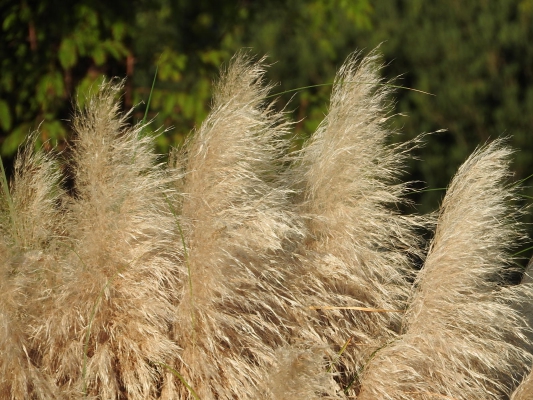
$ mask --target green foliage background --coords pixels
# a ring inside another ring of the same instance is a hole
[[[533,174],[533,46],[533,0],[411,1],[391,0],[274,0],[267,2],[248,0],[119,0],[115,1],[81,0],[77,2],[9,0],[1,6],[0,75],[0,130],[2,155],[10,158],[30,131],[40,128],[42,140],[61,147],[69,137],[73,98],[80,98],[105,77],[126,77],[125,107],[137,106],[132,119],[142,120],[157,64],[159,72],[149,112],[153,128],[163,127],[167,130],[157,138],[161,153],[173,145],[179,145],[195,126],[199,125],[209,111],[211,88],[220,66],[242,47],[260,56],[267,54],[272,65],[267,75],[277,86],[275,92],[332,82],[335,73],[348,54],[357,49],[367,52],[379,45],[385,61],[384,76],[401,85],[433,93],[435,97],[398,89],[394,112],[404,115],[393,118],[393,124],[405,133],[398,140],[415,137],[419,133],[447,129],[446,133],[433,134],[418,155],[423,161],[413,163],[410,173],[413,178],[422,182],[419,187],[439,188],[445,186],[459,165],[476,146],[503,134],[512,136],[511,143],[517,150],[515,166],[517,180]],[[288,110],[295,124],[295,149],[312,133],[325,114],[330,86],[321,86],[281,95],[278,104]],[[421,213],[435,209],[443,193],[435,190],[415,197]],[[525,189],[525,196],[533,196],[531,189]]]

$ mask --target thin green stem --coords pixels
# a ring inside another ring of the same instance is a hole
[[[158,72],[159,62],[158,62],[156,66],[156,68],[149,96],[142,123],[143,128],[145,126],[147,117],[151,102],[152,95],[154,90],[156,80]]]
[[[1,182],[4,195],[8,203],[10,214],[10,218],[12,225],[13,235],[13,239],[18,247],[18,238],[16,222],[16,217],[14,205],[12,197],[10,192],[6,174],[2,158],[0,157]]]
[[[156,66],[156,70],[154,76],[148,100],[141,126],[139,131],[138,138],[141,138],[143,135],[143,131],[146,126],[146,121],[148,114],[151,102],[151,100],[158,72],[159,61]],[[132,164],[134,164],[136,158],[137,148],[135,148],[132,161]]]
[[[341,349],[335,359],[328,368],[327,371],[329,373],[331,372],[333,368],[339,361],[342,355],[348,346],[352,339],[352,337],[350,337],[345,343]]]
[[[385,86],[395,88],[408,90],[428,95],[435,96],[437,95],[420,90],[402,86],[385,83],[374,82],[354,81],[338,82],[342,84],[346,83],[363,84],[381,86]],[[333,81],[332,83],[328,83],[312,85],[291,89],[281,92],[270,95],[265,97],[266,99],[279,96],[284,94],[296,92],[303,90],[317,87],[330,86],[338,83]]]
[[[180,224],[177,212],[170,201],[166,195],[164,195],[166,201],[173,216],[174,216],[183,247],[185,263],[187,267],[188,275],[188,280],[190,296],[191,314],[192,325],[193,335],[193,345],[195,342],[195,327],[196,323],[194,311],[194,303],[193,290],[192,277],[187,248],[184,234]]]
[[[187,382],[181,374],[167,364],[159,362],[155,362],[158,364],[169,370],[172,373],[179,379],[190,392],[192,396],[193,396],[195,400],[200,400],[200,398],[196,392],[194,390]]]
[[[515,253],[512,255],[513,257],[519,255],[528,251],[532,249],[533,249],[533,246],[531,246],[527,248],[519,251]]]
[[[382,346],[373,351],[370,355],[367,361],[365,366],[363,366],[357,371],[355,371],[354,375],[347,386],[344,388],[344,392],[347,396],[349,389],[354,385],[355,381],[359,379],[360,374],[368,363],[372,360],[379,351],[393,343],[399,339],[395,338]]]
[[[83,266],[84,270],[87,270],[87,266],[82,258],[79,254],[74,248],[75,247],[69,246],[67,245],[66,247],[70,249],[78,258]]]
[[[519,180],[513,184],[513,186],[517,186],[528,180],[533,177],[533,174],[532,174],[528,176],[520,180]]]
[[[444,191],[448,188],[429,188],[427,189],[415,190],[414,193],[422,193],[427,192],[440,191]]]

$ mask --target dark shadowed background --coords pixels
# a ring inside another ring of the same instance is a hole
[[[157,65],[158,73],[148,112],[152,130],[167,129],[157,140],[160,152],[166,153],[170,146],[178,146],[205,117],[209,110],[212,85],[220,67],[239,49],[246,48],[259,56],[267,54],[271,63],[267,77],[276,85],[272,92],[292,91],[279,96],[278,107],[286,107],[295,125],[294,149],[313,132],[325,114],[334,73],[352,51],[361,50],[366,53],[378,46],[384,57],[383,76],[399,85],[428,92],[434,96],[397,88],[393,113],[401,114],[390,120],[403,134],[397,138],[402,141],[422,133],[444,129],[448,131],[429,136],[425,147],[416,153],[420,160],[413,161],[406,178],[421,181],[415,187],[434,189],[445,187],[460,164],[478,145],[502,135],[511,136],[510,142],[517,150],[513,167],[516,180],[526,179],[533,171],[533,0],[411,1],[329,0],[272,0],[267,2],[250,0],[185,0],[47,1],[3,0],[0,6],[2,29],[0,41],[0,136],[2,156],[8,166],[19,145],[32,130],[39,129],[46,145],[63,147],[71,135],[69,123],[75,97],[83,102],[84,95],[105,78],[117,76],[125,79],[124,108],[136,107],[132,115],[133,123],[143,119]],[[413,195],[419,213],[436,209],[444,191],[432,190]],[[522,191],[524,205],[530,202],[533,190],[526,187]],[[531,185],[533,179],[527,179],[525,185]]]

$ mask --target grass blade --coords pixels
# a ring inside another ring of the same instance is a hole
[[[194,390],[187,382],[181,374],[177,371],[165,363],[158,362],[156,363],[160,365],[167,369],[179,379],[189,391],[194,398],[196,400],[200,400],[200,398],[196,392]]]

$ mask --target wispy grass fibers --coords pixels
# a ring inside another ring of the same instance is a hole
[[[525,373],[525,363],[532,357],[525,349],[525,322],[513,305],[527,300],[532,291],[526,286],[506,287],[504,277],[511,261],[510,250],[519,244],[523,236],[518,221],[518,210],[511,204],[516,192],[505,183],[510,174],[508,167],[511,152],[499,139],[477,150],[461,167],[451,183],[440,209],[436,231],[424,266],[417,278],[412,299],[404,323],[402,335],[392,344],[381,350],[365,369],[360,399],[432,399],[436,396],[457,399],[497,399],[508,398],[517,378]]]
[[[388,145],[392,132],[387,125],[387,116],[390,109],[389,98],[391,87],[384,84],[379,76],[379,56],[373,53],[361,61],[356,53],[350,57],[340,70],[335,80],[328,114],[308,143],[297,157],[290,174],[291,186],[297,189],[296,208],[306,227],[306,236],[302,243],[300,261],[301,272],[292,287],[302,305],[318,309],[309,315],[319,337],[329,346],[339,349],[351,336],[353,345],[346,349],[340,362],[340,383],[344,388],[373,351],[394,337],[400,326],[401,311],[406,309],[411,279],[414,271],[411,266],[411,256],[418,254],[420,242],[414,230],[423,223],[420,218],[402,215],[398,211],[398,205],[406,202],[404,195],[408,187],[399,180],[409,150],[415,143]]]
[[[278,186],[277,177],[285,144],[283,137],[288,131],[283,119],[264,99],[270,89],[262,84],[264,70],[261,63],[254,64],[242,53],[234,58],[215,89],[213,111],[187,144],[185,158],[180,164],[186,166],[183,181],[182,226],[188,249],[188,261],[191,273],[192,290],[185,294],[179,308],[179,316],[190,316],[192,306],[196,324],[192,326],[190,318],[179,317],[175,330],[175,339],[184,350],[180,356],[183,366],[180,371],[201,398],[257,398],[263,371],[273,362],[275,349],[282,343],[291,323],[291,311],[282,295],[285,268],[287,263],[284,245],[299,234],[299,229],[288,207],[288,190]],[[194,298],[189,302],[190,292]]]
[[[150,138],[142,138],[138,133],[142,125],[130,128],[124,123],[127,116],[119,116],[116,97],[122,84],[110,83],[105,85],[97,96],[88,100],[85,110],[74,117],[77,136],[72,152],[72,167],[74,178],[74,196],[63,200],[67,229],[58,278],[59,282],[45,323],[35,337],[42,343],[42,369],[49,370],[62,393],[74,397],[82,394],[91,397],[145,399],[156,397],[164,380],[163,368],[154,368],[155,363],[169,363],[179,349],[169,337],[180,293],[178,286],[183,274],[179,269],[181,253],[173,244],[177,238],[172,215],[168,210],[164,197],[169,179],[157,164]]]
[[[121,82],[107,82],[72,116],[76,137],[61,157],[36,149],[33,138],[19,152],[12,179],[0,179],[0,399],[287,399],[509,399],[531,398],[531,377],[526,377],[533,360],[530,328],[532,284],[509,286],[506,278],[513,265],[512,249],[524,239],[514,201],[517,186],[507,185],[511,152],[500,139],[477,150],[458,171],[436,216],[404,215],[399,211],[409,187],[401,179],[409,152],[420,140],[393,146],[388,122],[392,84],[379,78],[380,58],[374,51],[368,57],[350,56],[335,79],[328,115],[302,150],[288,155],[290,125],[269,101],[270,86],[264,83],[265,59],[254,62],[246,53],[237,54],[222,73],[215,90],[211,113],[180,150],[173,151],[169,165],[162,165],[153,150],[153,136],[140,134],[145,124],[127,125],[130,114],[119,111]],[[436,219],[436,232],[428,250],[419,230],[433,227]],[[426,260],[421,271],[413,266],[413,260]],[[63,171],[69,175],[67,191]]]

